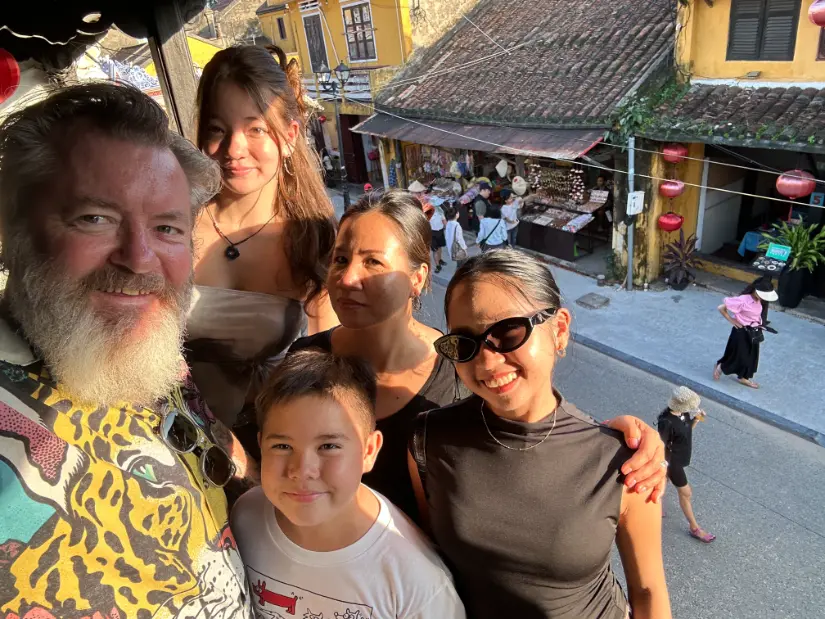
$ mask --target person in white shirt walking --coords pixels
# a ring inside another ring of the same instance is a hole
[[[458,220],[459,212],[457,208],[449,208],[445,213],[447,223],[445,233],[446,246],[448,257],[456,263],[456,268],[460,268],[468,259],[467,247],[462,228]]]
[[[342,358],[314,348],[291,353],[274,372],[256,403],[260,433],[262,485],[241,496],[232,512],[232,528],[251,588],[253,608],[258,619],[277,617],[366,619],[370,618],[441,619],[466,619],[465,611],[449,572],[421,531],[384,497],[361,483],[362,474],[372,469],[384,440],[375,422],[376,377],[364,360]]]
[[[431,246],[434,257],[435,271],[438,274],[446,263],[443,259],[442,249],[447,245],[445,235],[445,229],[447,222],[444,212],[440,207],[435,207],[434,211],[429,221],[432,233],[431,240]]]
[[[518,216],[519,204],[518,200],[511,189],[503,189],[500,193],[501,199],[505,202],[501,210],[507,231],[508,243],[511,248],[515,248],[519,221]]]
[[[488,209],[486,214],[480,223],[480,229],[477,236],[477,242],[482,251],[504,248],[508,240],[506,226],[502,216],[501,209],[495,205]]]

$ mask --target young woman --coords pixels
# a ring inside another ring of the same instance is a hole
[[[760,344],[764,337],[762,332],[763,316],[767,316],[767,303],[776,301],[778,296],[769,279],[760,278],[747,288],[741,296],[725,298],[723,304],[717,308],[724,318],[733,325],[723,356],[718,360],[714,370],[714,380],[720,380],[721,374],[737,376],[738,382],[753,389],[758,389],[759,385],[752,380],[758,368]]]
[[[324,287],[335,231],[334,213],[305,137],[303,103],[297,62],[287,64],[282,50],[242,45],[219,51],[205,67],[198,89],[198,146],[221,165],[224,185],[218,197],[203,210],[196,225],[195,295],[187,326],[189,359],[195,381],[214,413],[236,433],[252,454],[258,451],[252,406],[259,382],[271,361],[283,353],[299,335],[323,330],[336,323]]]
[[[448,407],[420,415],[411,444],[411,473],[423,504],[434,538],[453,569],[457,589],[473,619],[520,618],[626,619],[631,612],[634,619],[667,619],[671,616],[661,552],[661,508],[621,484],[621,466],[630,454],[618,433],[596,423],[564,399],[553,386],[553,369],[558,358],[564,357],[570,340],[571,314],[560,306],[560,294],[551,272],[540,261],[512,250],[494,250],[470,259],[455,275],[446,292],[445,309],[450,332],[434,344],[441,357],[454,363],[460,379],[475,395]],[[618,545],[627,581],[629,604],[611,568],[610,559],[614,539]]]
[[[443,211],[440,207],[436,207],[433,214],[429,217],[429,222],[431,230],[431,246],[434,258],[435,272],[439,273],[443,267],[447,264],[443,259],[443,248],[446,247],[445,228],[447,223],[447,219]]]
[[[692,453],[692,433],[697,424],[705,420],[706,414],[700,407],[700,398],[696,393],[686,387],[682,386],[674,390],[666,409],[659,416],[657,426],[666,448],[666,457],[669,463],[668,478],[677,490],[681,509],[689,523],[691,536],[705,543],[709,543],[715,540],[715,536],[702,529],[696,520],[691,504],[692,490],[688,483],[685,467],[690,464]]]
[[[442,334],[418,321],[412,314],[430,283],[430,226],[417,198],[404,191],[374,192],[361,198],[342,218],[327,282],[331,303],[341,322],[338,328],[296,341],[292,350],[314,346],[344,356],[358,356],[368,360],[378,377],[377,426],[384,436],[384,446],[373,471],[365,476],[365,483],[386,496],[413,519],[420,520],[407,462],[407,447],[415,418],[422,411],[450,404],[466,391],[459,386],[452,364],[436,354],[433,345]],[[664,458],[664,447],[655,431],[634,418],[620,418],[612,422],[631,439],[642,437],[640,450],[627,467],[634,469],[645,496],[666,477],[660,463]]]

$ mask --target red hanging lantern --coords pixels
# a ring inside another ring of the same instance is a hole
[[[0,49],[0,104],[9,98],[16,90],[20,83],[20,69],[19,65],[11,54],[4,49]]]
[[[658,219],[658,225],[661,230],[668,232],[678,231],[682,226],[684,221],[684,217],[670,211],[669,213],[661,215]]]
[[[683,182],[678,180],[665,180],[660,183],[659,188],[659,192],[661,196],[671,199],[677,197],[683,193],[685,187]]]
[[[808,172],[798,169],[785,172],[777,178],[776,184],[776,188],[779,193],[784,196],[791,199],[796,199],[810,195],[814,190],[816,186],[816,181],[814,176]]]
[[[808,14],[809,20],[815,25],[819,27],[825,27],[825,0],[816,0],[809,9]]]
[[[685,159],[688,155],[688,148],[682,144],[668,144],[663,147],[662,152],[663,159],[667,162],[672,163],[679,163]]]

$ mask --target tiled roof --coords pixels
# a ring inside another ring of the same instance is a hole
[[[148,43],[141,43],[137,45],[122,48],[113,55],[112,59],[124,64],[144,67],[152,62],[150,47]]]
[[[711,84],[694,83],[682,97],[659,106],[651,116],[654,120],[643,132],[646,136],[670,139],[693,139],[697,141],[775,147],[785,145],[792,149],[822,151],[825,146],[825,89],[792,87],[762,87],[758,88]]]
[[[621,100],[641,82],[660,61],[666,61],[674,41],[676,0],[482,0],[437,43],[416,53],[408,65],[381,91],[376,104],[399,114],[439,120],[486,123],[507,122],[528,125],[609,127],[608,118]],[[495,43],[505,48],[519,47],[505,54]],[[473,23],[496,41],[491,42]],[[410,78],[423,78],[422,82],[409,82]],[[484,59],[498,52],[495,58]]]

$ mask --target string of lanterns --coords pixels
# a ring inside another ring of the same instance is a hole
[[[685,160],[688,155],[688,148],[682,144],[666,144],[662,150],[662,159],[673,166],[673,176],[675,176],[675,169],[678,164]],[[658,190],[661,196],[670,200],[679,196],[685,191],[685,183],[675,178],[660,182]],[[661,215],[657,221],[658,227],[665,232],[673,232],[680,229],[684,222],[684,217],[671,211]]]
[[[0,104],[10,98],[20,85],[20,69],[19,65],[11,53],[4,49],[0,48]]]

